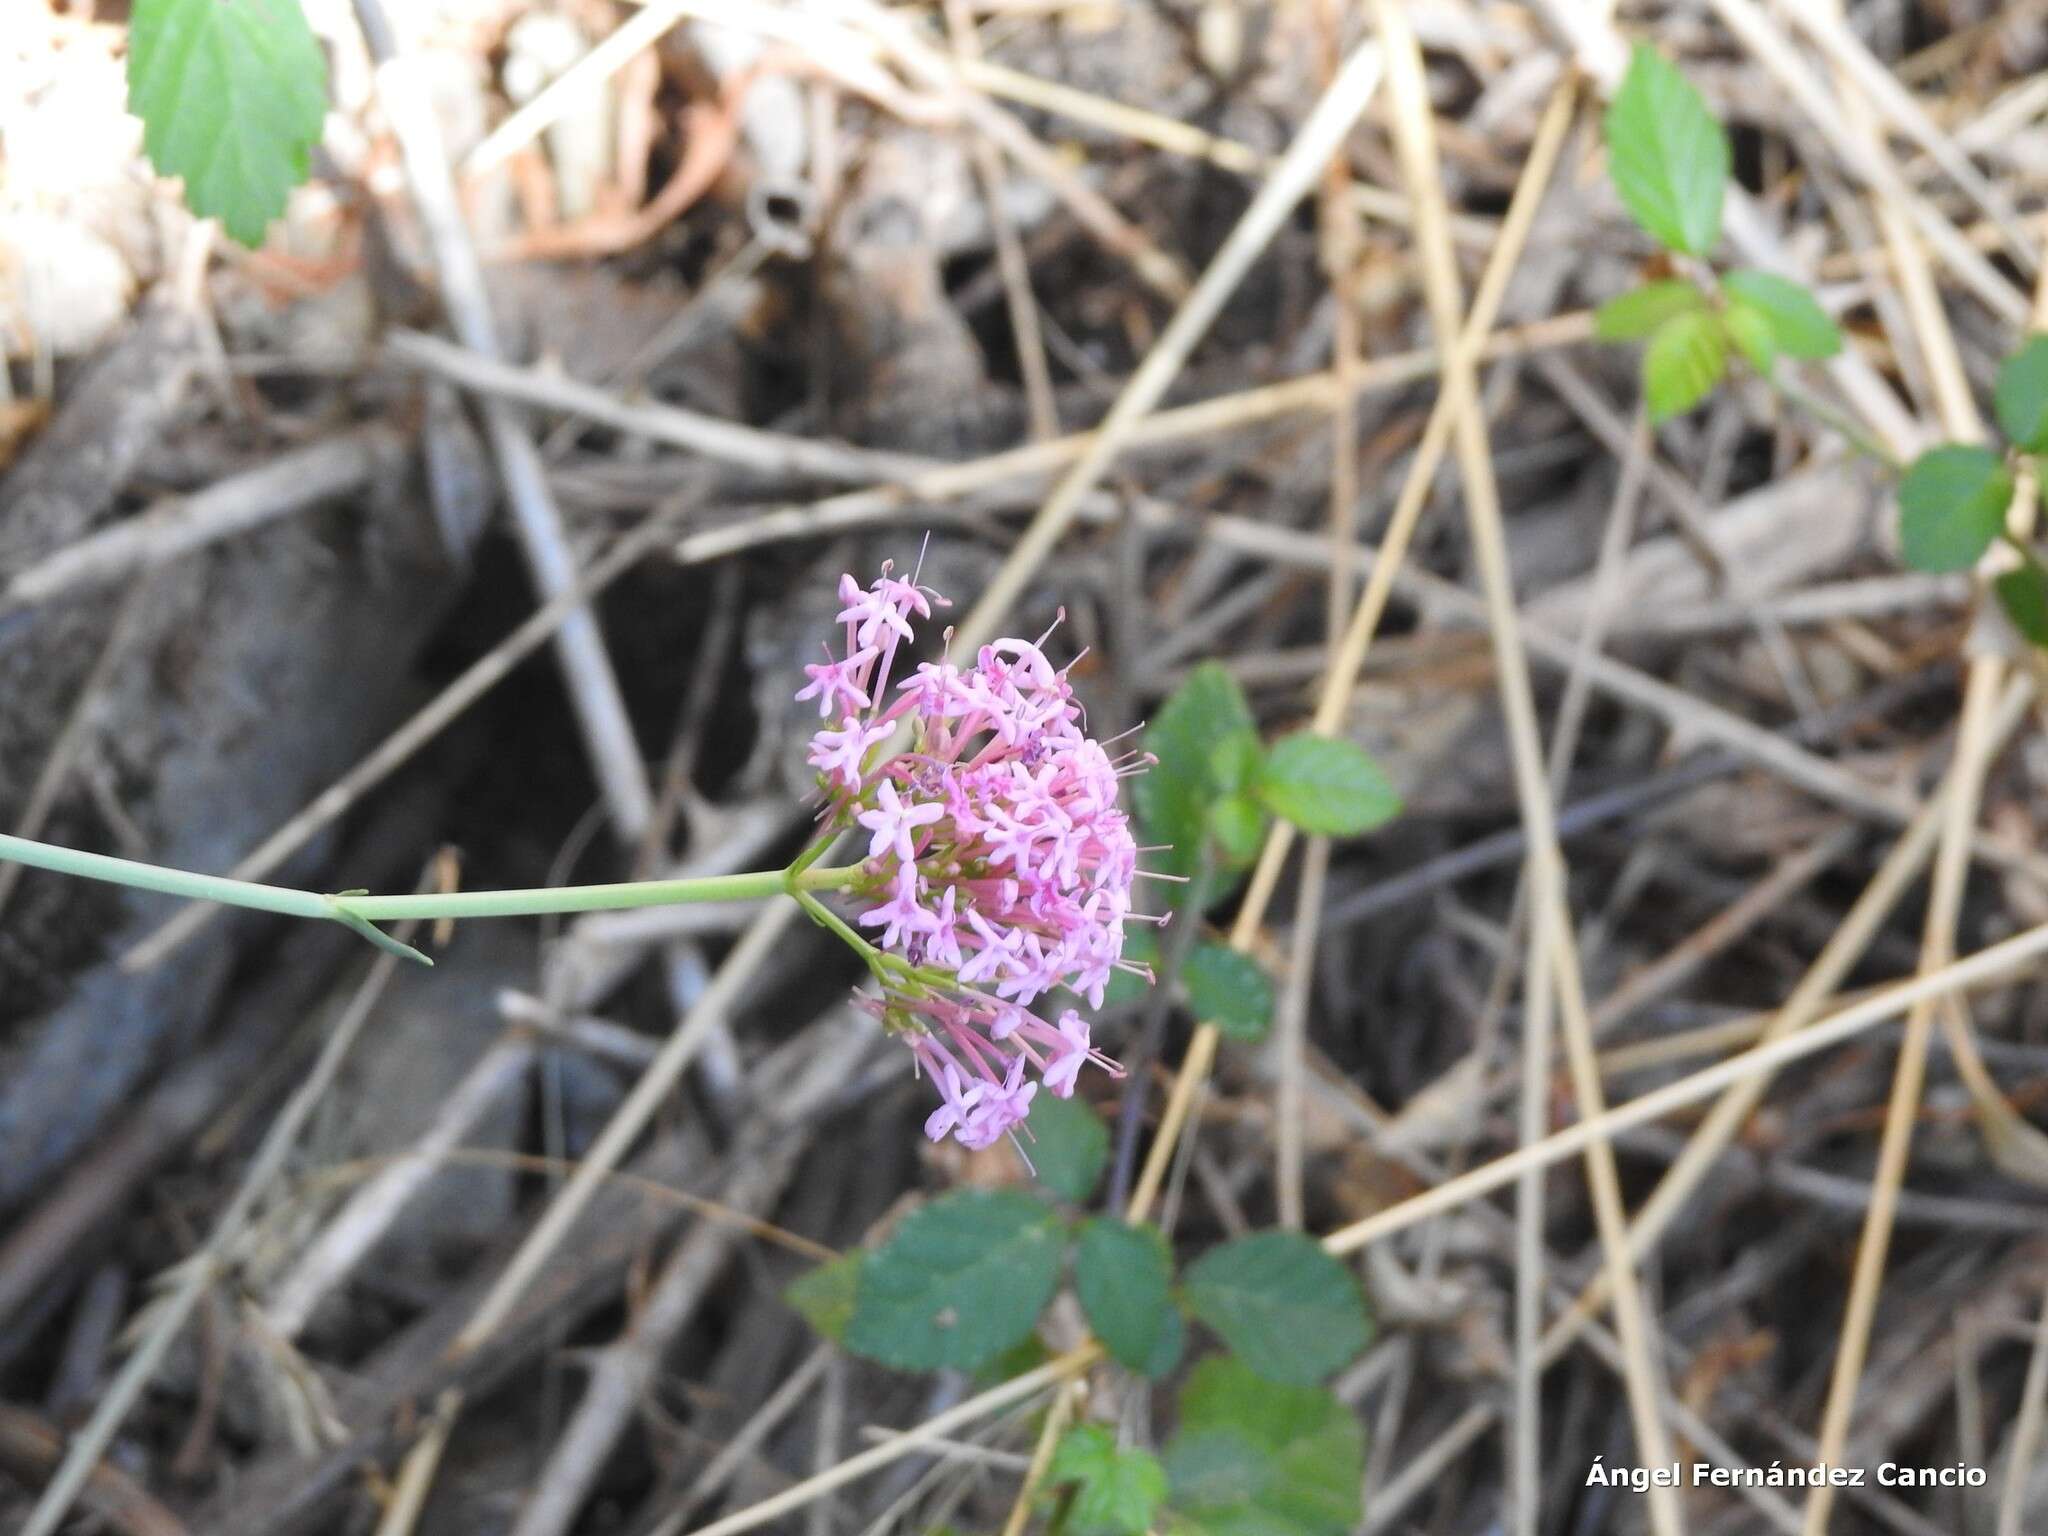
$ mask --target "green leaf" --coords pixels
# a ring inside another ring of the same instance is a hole
[[[1046,1476],[1052,1485],[1079,1484],[1068,1513],[1066,1529],[1076,1536],[1144,1536],[1167,1494],[1167,1475],[1157,1459],[1140,1449],[1119,1450],[1110,1431],[1099,1424],[1080,1424],[1068,1429],[1056,1448]]]
[[[843,1340],[854,1313],[860,1274],[866,1257],[862,1250],[855,1249],[805,1272],[784,1289],[783,1298],[821,1337],[836,1343]]]
[[[1202,942],[1189,955],[1181,973],[1193,1010],[1201,1021],[1214,1024],[1226,1037],[1251,1043],[1263,1039],[1271,1026],[1274,1004],[1274,986],[1262,968],[1251,957],[1222,945]]]
[[[296,0],[134,0],[128,40],[127,75],[129,108],[145,122],[145,151],[160,175],[184,178],[186,203],[196,215],[219,217],[230,236],[247,247],[260,245],[270,222],[283,212],[289,192],[309,175],[310,150],[320,137],[328,101],[324,56]]]
[[[1257,1373],[1277,1382],[1305,1385],[1318,1382],[1354,1357],[1367,1343],[1369,1328],[1362,1293],[1350,1272],[1311,1239],[1297,1232],[1275,1231],[1250,1235],[1210,1250],[1187,1270],[1185,1292],[1195,1314],[1216,1333]]]
[[[1245,794],[1233,793],[1215,802],[1210,808],[1209,829],[1217,845],[1232,864],[1245,864],[1255,858],[1264,838],[1269,819],[1258,803]]]
[[[2031,561],[2000,575],[1993,582],[1994,590],[2002,608],[2020,634],[2036,646],[2048,647],[2048,576],[2039,565]]]
[[[1224,746],[1235,738],[1258,750],[1256,726],[1238,684],[1221,665],[1209,661],[1195,669],[1148,726],[1141,745],[1158,760],[1134,781],[1134,795],[1148,842],[1170,845],[1156,861],[1164,872],[1192,877],[1199,872],[1211,807],[1226,791],[1215,772],[1218,759],[1244,748]],[[1182,890],[1179,904],[1199,909],[1210,893]]]
[[[2002,431],[2016,446],[2030,453],[2048,452],[2048,336],[2035,334],[2001,365],[1996,381],[1994,403]]]
[[[1987,447],[1947,443],[1924,452],[1905,470],[1898,492],[1903,560],[1912,568],[1935,573],[1969,570],[2002,532],[2014,491],[2013,476],[2000,456]]]
[[[1262,757],[1261,745],[1256,735],[1249,732],[1236,732],[1220,740],[1210,753],[1209,768],[1211,778],[1218,790],[1227,795],[1247,788],[1257,771]]]
[[[1108,1217],[1092,1219],[1083,1227],[1075,1253],[1075,1287],[1092,1329],[1116,1359],[1131,1369],[1147,1375],[1159,1376],[1176,1364],[1182,1332],[1171,1298],[1172,1260],[1165,1239],[1151,1226],[1136,1226]]]
[[[1042,1338],[1035,1332],[1029,1334],[985,1363],[971,1375],[976,1390],[988,1390],[1039,1368],[1050,1361],[1052,1354]]]
[[[1618,193],[1640,227],[1666,248],[1704,258],[1719,238],[1723,194],[1729,173],[1730,157],[1728,139],[1700,94],[1677,69],[1648,45],[1639,44],[1604,120],[1611,174]]]
[[[1644,387],[1652,421],[1662,422],[1692,409],[1710,392],[1726,370],[1726,334],[1720,317],[1708,311],[1678,316],[1666,322],[1652,337],[1644,355]]]
[[[1706,300],[1698,288],[1688,281],[1670,279],[1651,283],[1615,298],[1600,307],[1595,316],[1595,335],[1601,339],[1614,341],[1639,339],[1649,335],[1665,321],[1677,315],[1704,309]]]
[[[1731,301],[1723,317],[1726,334],[1756,372],[1767,380],[1771,375],[1779,352],[1777,340],[1768,320],[1760,311],[1741,301]]]
[[[1109,1154],[1109,1133],[1100,1116],[1086,1101],[1076,1098],[1061,1099],[1043,1091],[1034,1097],[1028,1114],[1024,1144],[1039,1181],[1058,1196],[1077,1204],[1087,1201],[1100,1177]]]
[[[971,1371],[1028,1335],[1057,1285],[1062,1258],[1060,1228],[1055,1214],[1039,1201],[1018,1192],[969,1190],[953,1193],[910,1215],[861,1268],[853,1315],[843,1343],[853,1351],[899,1369],[956,1368]]]
[[[1340,1536],[1360,1523],[1365,1434],[1356,1419],[1331,1394],[1316,1388],[1279,1385],[1262,1379],[1234,1359],[1211,1359],[1194,1368],[1182,1395],[1180,1429],[1166,1449],[1165,1462],[1173,1505],[1214,1536]]]
[[[1757,313],[1767,323],[1779,353],[1805,360],[1825,359],[1838,353],[1842,344],[1841,332],[1811,292],[1799,282],[1758,270],[1740,270],[1726,274],[1721,283],[1732,304]]]
[[[1392,818],[1401,808],[1400,798],[1380,767],[1356,744],[1303,731],[1281,739],[1267,753],[1254,788],[1258,798],[1267,809],[1313,835],[1351,835],[1369,830]]]

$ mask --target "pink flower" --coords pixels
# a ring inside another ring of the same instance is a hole
[[[933,917],[919,904],[919,879],[913,866],[905,866],[898,872],[897,883],[888,902],[859,914],[862,925],[884,927],[883,944],[889,948],[899,948],[906,934],[915,935],[931,931]]]
[[[1136,753],[1117,760],[1088,736],[1068,679],[1037,642],[1007,637],[982,646],[968,668],[946,659],[918,664],[890,696],[887,681],[899,647],[915,638],[912,618],[928,618],[943,599],[885,568],[872,587],[842,576],[838,620],[845,626],[846,658],[806,669],[823,714],[841,722],[814,735],[808,760],[819,769],[827,824],[869,832],[865,876],[849,890],[871,901],[856,921],[876,934],[882,954],[917,973],[885,971],[877,1012],[906,1038],[942,1096],[926,1134],[989,1146],[1023,1119],[1039,1086],[1067,1098],[1084,1064],[1119,1070],[1089,1043],[1087,1024],[1070,1009],[1055,1027],[1028,1010],[1033,1000],[1056,987],[1069,986],[1099,1007],[1109,975],[1120,966],[1138,858],[1128,819],[1118,805],[1120,779],[1146,765]],[[875,747],[902,728],[910,743],[898,756],[869,765]],[[933,990],[933,971],[950,972],[949,990]]]
[[[891,780],[884,779],[876,788],[876,808],[858,813],[855,820],[874,831],[869,850],[870,858],[879,858],[890,852],[905,866],[915,860],[913,834],[917,828],[935,823],[945,816],[945,807],[934,803],[904,803]]]
[[[816,696],[820,702],[820,717],[850,716],[869,707],[872,701],[856,679],[864,675],[862,670],[877,654],[873,648],[865,648],[844,659],[820,664],[808,664],[803,668],[811,682],[794,696],[798,702]]]
[[[841,730],[822,730],[814,735],[808,760],[829,781],[846,790],[858,790],[863,780],[863,765],[870,750],[892,734],[891,728],[881,724],[863,725],[853,715],[843,718]]]

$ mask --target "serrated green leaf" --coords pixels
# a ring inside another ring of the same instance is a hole
[[[1173,1358],[1161,1359],[1163,1345],[1178,1337],[1178,1329],[1169,1329],[1169,1320],[1178,1321],[1171,1302],[1172,1259],[1164,1239],[1153,1227],[1131,1225],[1112,1218],[1096,1218],[1084,1225],[1075,1253],[1075,1288],[1092,1329],[1115,1358],[1132,1370],[1154,1376],[1172,1368]]]
[[[1777,340],[1768,320],[1762,313],[1740,300],[1730,302],[1723,316],[1726,333],[1749,364],[1759,375],[1767,379],[1771,376],[1779,351]]]
[[[1702,401],[1724,374],[1726,363],[1726,334],[1720,317],[1710,312],[1699,312],[1670,319],[1652,336],[1643,358],[1644,389],[1651,419],[1659,423],[1690,410]]]
[[[1978,445],[1945,444],[1923,452],[1906,470],[1899,485],[1900,527],[1903,559],[1910,567],[1935,573],[1969,570],[2002,532],[2014,491],[2013,476],[1998,453]]]
[[[1165,1462],[1173,1507],[1211,1536],[1339,1536],[1359,1524],[1365,1441],[1361,1425],[1334,1397],[1321,1389],[1280,1385],[1262,1379],[1234,1359],[1211,1359],[1194,1368],[1182,1395],[1180,1429],[1166,1449]]]
[[[1706,301],[1698,288],[1685,280],[1671,279],[1651,283],[1621,295],[1601,306],[1595,316],[1595,335],[1604,340],[1633,340],[1648,336],[1667,320],[1677,315],[1704,309]]]
[[[1034,1198],[1012,1191],[956,1191],[910,1215],[861,1268],[854,1312],[843,1341],[848,1349],[899,1369],[954,1368],[971,1371],[1027,1336],[1058,1283],[1062,1254],[1059,1223],[1053,1212]]]
[[[2048,336],[2037,334],[2029,337],[2019,350],[2003,362],[1997,376],[1994,399],[1997,417],[2006,438],[2028,453],[2048,452]]]
[[[320,137],[327,105],[326,61],[297,0],[135,0],[131,13],[127,60],[128,108],[145,122],[144,150],[160,175],[184,178],[186,204],[201,217],[218,217],[231,237],[247,247],[260,245],[270,222],[283,212],[288,194],[308,176],[311,149]]]
[[[1190,878],[1200,872],[1211,807],[1224,793],[1214,767],[1219,752],[1243,750],[1224,746],[1236,738],[1257,751],[1257,729],[1239,685],[1221,665],[1210,661],[1197,667],[1163,706],[1147,728],[1141,745],[1158,760],[1134,780],[1134,797],[1148,843],[1168,845],[1165,852],[1154,857],[1156,868]],[[1198,911],[1214,892],[1181,886],[1175,903]]]
[[[1649,46],[1639,44],[1604,120],[1611,174],[1619,196],[1642,229],[1668,249],[1702,257],[1708,255],[1719,238],[1722,202],[1731,162],[1727,137],[1700,94],[1676,68]]]
[[[1139,1449],[1119,1450],[1110,1431],[1099,1424],[1081,1424],[1067,1429],[1055,1451],[1046,1476],[1052,1485],[1078,1484],[1064,1527],[1076,1536],[1144,1536],[1167,1494],[1166,1472],[1156,1458]]]
[[[1819,360],[1835,355],[1843,345],[1840,331],[1809,289],[1795,281],[1764,271],[1740,270],[1727,274],[1722,280],[1723,289],[1732,302],[1757,312],[1768,325],[1779,353],[1804,360]]]
[[[1085,1101],[1078,1098],[1061,1099],[1043,1091],[1034,1097],[1028,1115],[1023,1142],[1039,1182],[1062,1198],[1078,1204],[1086,1201],[1100,1178],[1109,1154],[1109,1133],[1099,1114]]]
[[[1295,1231],[1256,1233],[1209,1250],[1186,1271],[1185,1293],[1196,1316],[1217,1333],[1251,1369],[1273,1381],[1301,1385],[1316,1383],[1354,1357],[1364,1347],[1370,1332],[1362,1294],[1351,1272],[1308,1237]]]
[[[2036,646],[2048,647],[2048,576],[2038,564],[2030,562],[2001,574],[1993,581],[1994,590],[2004,612],[2022,636]]]
[[[1400,797],[1378,765],[1354,743],[1302,731],[1281,739],[1265,755],[1254,791],[1265,808],[1311,834],[1350,835],[1370,830],[1396,815],[1401,807]]]
[[[784,1289],[783,1298],[822,1337],[835,1343],[843,1340],[854,1313],[860,1272],[867,1256],[862,1250],[854,1249],[801,1275]]]
[[[1264,970],[1249,956],[1220,944],[1202,943],[1189,954],[1181,974],[1192,1007],[1200,1021],[1214,1024],[1227,1038],[1251,1043],[1263,1039],[1271,1026],[1274,1004],[1274,987]]]

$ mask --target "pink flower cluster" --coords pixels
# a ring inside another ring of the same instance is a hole
[[[1054,669],[1038,643],[1008,638],[983,646],[970,668],[945,660],[920,664],[887,695],[898,650],[942,598],[885,567],[871,588],[841,577],[845,656],[805,668],[810,682],[796,697],[817,699],[827,725],[813,737],[809,760],[819,771],[830,824],[863,828],[869,836],[864,880],[853,889],[873,902],[857,920],[879,934],[879,947],[922,975],[946,973],[943,991],[913,978],[875,1006],[904,1032],[943,1100],[925,1126],[934,1141],[951,1134],[970,1148],[988,1147],[1023,1120],[1039,1085],[1064,1098],[1089,1060],[1115,1073],[1115,1064],[1090,1046],[1087,1022],[1071,1009],[1049,1024],[1028,1006],[1056,986],[1066,986],[1098,1005],[1121,959],[1138,851],[1117,797],[1120,778],[1146,765],[1136,753],[1115,761],[1086,732],[1064,670]],[[908,722],[908,745],[891,756],[883,746]]]

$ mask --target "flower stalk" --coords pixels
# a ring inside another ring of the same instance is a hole
[[[765,899],[782,894],[803,897],[848,886],[863,876],[861,866],[809,867],[692,878],[542,888],[401,895],[323,894],[179,870],[0,834],[0,860],[145,891],[288,916],[340,921],[388,949],[397,943],[369,925],[382,921],[463,919],[572,914],[702,902]],[[422,962],[426,958],[408,946],[397,946],[397,951]]]

